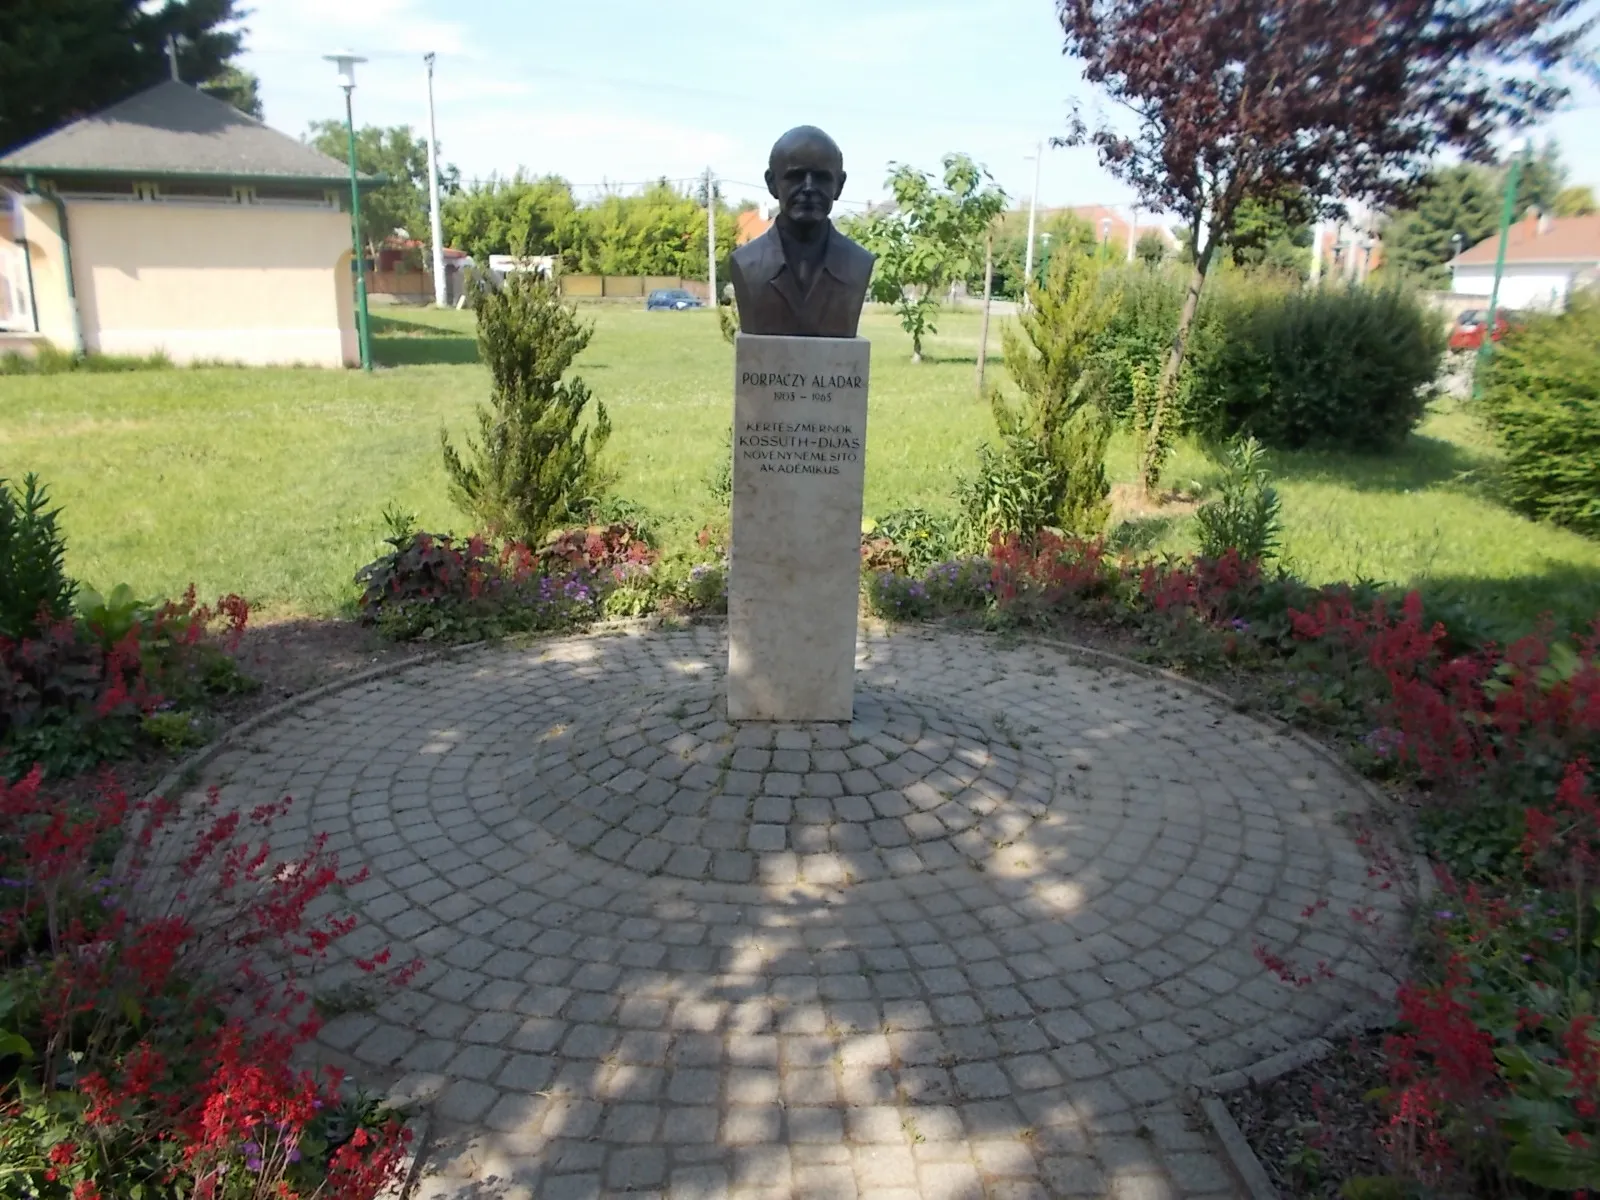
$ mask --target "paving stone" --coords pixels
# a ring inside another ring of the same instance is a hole
[[[1197,691],[1027,641],[1009,649],[976,634],[865,632],[852,723],[734,726],[718,708],[726,642],[715,625],[610,637],[571,636],[473,651],[336,691],[263,727],[204,770],[233,806],[297,795],[307,816],[274,839],[282,851],[325,828],[347,862],[374,872],[347,900],[371,931],[348,941],[362,955],[391,939],[429,964],[414,983],[373,1010],[330,1020],[322,1044],[419,1081],[442,1120],[504,1141],[472,1171],[523,1173],[497,1195],[583,1195],[976,1197],[1049,1196],[1210,1197],[1231,1191],[1219,1162],[1174,1106],[1193,1070],[1246,1061],[1321,1030],[1348,999],[1279,988],[1253,958],[1254,941],[1306,945],[1335,960],[1349,952],[1339,934],[1300,915],[1321,895],[1399,918],[1377,895],[1339,817],[1363,797],[1339,772]]]

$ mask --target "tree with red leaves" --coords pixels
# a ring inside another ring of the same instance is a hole
[[[1196,254],[1186,298],[1160,380],[1156,422],[1171,400],[1208,267],[1247,198],[1300,193],[1324,216],[1338,216],[1346,199],[1397,202],[1421,182],[1435,153],[1448,148],[1470,159],[1489,159],[1492,137],[1554,110],[1568,94],[1557,70],[1581,56],[1594,21],[1580,16],[1583,0],[1057,0],[1067,53],[1083,60],[1085,76],[1135,117],[1131,133],[1107,122],[1091,132],[1078,114],[1060,144],[1093,143],[1103,166],[1135,189],[1143,206],[1175,212],[1187,225]]]

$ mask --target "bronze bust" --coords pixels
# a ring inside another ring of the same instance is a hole
[[[780,210],[771,228],[733,253],[731,272],[742,332],[750,334],[848,338],[855,336],[875,256],[834,228],[828,216],[846,181],[840,149],[828,135],[814,126],[800,126],[782,135],[771,149],[765,181]]]

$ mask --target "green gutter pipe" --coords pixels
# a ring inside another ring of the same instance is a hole
[[[1493,352],[1493,342],[1498,306],[1498,300],[1508,241],[1508,235],[1514,213],[1519,179],[1525,155],[1531,159],[1531,145],[1525,152],[1514,154],[1510,164],[1498,239],[1497,253],[1487,315],[1487,323],[1474,361],[1473,384],[1474,399],[1482,395],[1483,364]]]
[[[33,332],[37,334],[40,330],[40,324],[30,246],[25,234],[21,242],[22,246],[29,293],[30,309],[33,321]]]
[[[27,194],[47,199],[55,206],[58,215],[60,240],[62,244],[66,284],[73,329],[73,353],[80,356],[85,353],[85,348],[73,268],[68,221],[65,202],[53,189],[42,193],[38,188],[34,175],[30,172],[25,178]],[[37,324],[37,309],[34,316]]]

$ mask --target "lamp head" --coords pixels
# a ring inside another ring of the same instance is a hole
[[[324,60],[335,62],[340,86],[349,91],[355,87],[355,64],[367,61],[367,59],[349,50],[340,50],[323,56]]]

